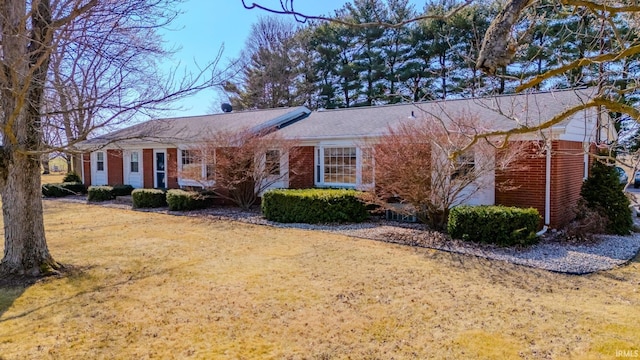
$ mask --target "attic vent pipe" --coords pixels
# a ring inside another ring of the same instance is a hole
[[[409,117],[407,118],[411,119],[415,119],[415,116],[414,111],[411,111],[411,113]]]

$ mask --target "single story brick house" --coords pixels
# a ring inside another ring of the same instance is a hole
[[[311,111],[304,107],[226,113],[202,116],[153,120],[85,141],[80,145],[87,151],[83,156],[82,177],[86,185],[129,184],[137,188],[177,188],[198,185],[192,181],[179,176],[181,167],[187,163],[188,149],[217,131],[251,129],[257,132],[270,128],[286,139],[295,139],[299,147],[295,153],[296,159],[286,159],[279,165],[286,168],[290,163],[298,169],[282,169],[290,175],[275,186],[287,188],[337,187],[364,188],[375,183],[375,154],[370,149],[377,139],[404,122],[438,118],[444,123],[457,114],[470,114],[478,118],[484,129],[502,131],[535,127],[570,108],[586,103],[594,93],[591,88],[471,99],[461,99],[330,110]],[[491,174],[493,184],[508,177],[516,190],[503,191],[493,186],[481,189],[465,202],[472,204],[499,204],[511,206],[533,207],[539,210],[546,226],[561,227],[571,220],[572,214],[568,210],[578,199],[582,181],[588,174],[590,159],[588,154],[596,145],[615,140],[616,134],[608,114],[599,114],[596,107],[587,107],[548,128],[511,137],[511,141],[525,142],[537,150],[519,161],[523,165],[519,171]],[[203,176],[208,172],[203,163]]]

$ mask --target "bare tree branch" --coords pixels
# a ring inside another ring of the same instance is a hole
[[[385,21],[365,22],[359,23],[357,22],[344,20],[337,17],[310,15],[296,11],[294,7],[294,0],[281,0],[281,9],[264,6],[254,2],[249,3],[245,0],[241,0],[245,9],[257,9],[276,14],[287,15],[291,15],[295,17],[296,21],[303,23],[310,21],[325,21],[351,27],[369,28],[373,27],[400,28],[408,24],[428,19],[434,19],[445,20],[452,17],[475,0],[467,0],[461,5],[456,7],[449,12],[443,15],[422,15],[409,19],[394,23],[384,22]]]

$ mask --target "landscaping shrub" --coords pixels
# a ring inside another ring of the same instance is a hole
[[[286,223],[317,223],[340,222],[361,222],[368,218],[369,214],[366,209],[366,205],[359,198],[360,192],[354,190],[332,189],[281,190],[270,190],[263,195],[261,204],[263,215],[269,220]]]
[[[593,235],[605,233],[609,222],[608,218],[604,215],[596,210],[588,207],[585,200],[581,198],[579,200],[575,210],[576,215],[574,220],[569,223],[564,229],[564,233],[567,239],[584,242],[593,240]]]
[[[48,197],[62,197],[72,195],[78,195],[86,193],[86,188],[83,183],[75,182],[63,182],[65,183],[45,184],[42,185],[42,192],[43,196]]]
[[[156,189],[134,189],[131,194],[134,208],[151,208],[162,207],[167,205],[166,200],[166,195],[164,190]]]
[[[68,172],[63,179],[63,182],[66,183],[80,183],[83,181],[82,180],[78,174],[74,172]]]
[[[166,201],[169,207],[169,210],[178,211],[192,210],[201,209],[207,207],[209,203],[209,198],[203,194],[198,192],[192,191],[188,191],[173,189],[167,191],[166,196]]]
[[[452,237],[468,241],[492,243],[502,246],[527,245],[536,242],[536,230],[540,222],[541,218],[537,210],[532,208],[525,209],[521,208],[500,206],[458,206],[451,209],[449,216],[448,231]]]
[[[88,189],[88,196],[87,200],[91,202],[97,202],[108,201],[114,199],[115,195],[113,193],[113,186],[90,186]]]
[[[595,210],[608,218],[608,223],[606,227],[606,232],[611,234],[626,235],[631,231],[633,225],[632,214],[630,207],[630,201],[624,193],[624,184],[620,183],[619,176],[614,166],[610,166],[599,161],[595,161],[591,169],[589,176],[582,185],[581,194],[582,198],[586,201],[587,207]]]
[[[118,184],[113,186],[113,193],[114,197],[117,196],[127,196],[131,195],[131,194],[134,189],[131,185]]]

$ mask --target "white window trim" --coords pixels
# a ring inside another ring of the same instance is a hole
[[[279,158],[278,161],[278,171],[279,173],[277,175],[269,174],[266,176],[267,178],[282,177],[284,173],[283,170],[283,151],[280,149],[268,149],[261,157],[260,164],[262,168],[262,169],[266,170],[267,156],[267,152],[272,151],[278,151]]]
[[[372,184],[362,184],[362,156],[363,152],[361,147],[352,143],[346,143],[338,142],[336,143],[322,143],[314,148],[314,183],[316,187],[330,187],[341,188],[364,189],[372,187],[375,182],[375,166],[374,157],[372,160],[372,165],[374,174],[372,176]],[[356,183],[340,183],[324,182],[324,150],[327,148],[356,148]]]
[[[206,165],[206,161],[201,161],[200,165],[201,167],[201,179],[200,181],[192,179],[184,178],[180,175],[183,170],[183,165],[182,161],[183,159],[182,150],[199,150],[195,149],[186,147],[179,147],[177,152],[178,154],[178,185],[181,187],[189,186],[187,187],[201,187],[201,188],[214,186],[215,182],[214,180],[206,180],[207,172]],[[215,162],[215,152],[214,154],[214,164]]]
[[[265,182],[269,182],[274,181],[274,182],[267,190],[277,188],[288,188],[289,184],[289,151],[284,150],[280,148],[272,148],[267,151],[275,150],[279,152],[279,167],[280,175],[267,175],[263,178]],[[260,155],[259,162],[260,170],[266,169],[266,151],[264,153]]]

